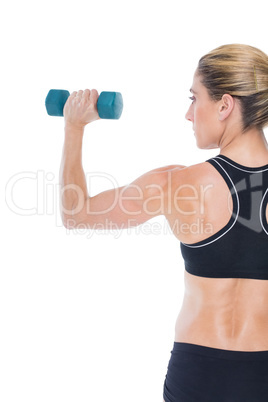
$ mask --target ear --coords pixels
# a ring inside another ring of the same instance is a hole
[[[222,97],[221,101],[219,103],[218,111],[219,119],[220,121],[224,121],[231,113],[234,108],[234,99],[231,95],[227,94],[224,94]]]

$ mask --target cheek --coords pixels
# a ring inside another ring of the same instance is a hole
[[[197,126],[203,129],[207,132],[207,135],[215,126],[215,119],[213,111],[209,108],[209,104],[208,106],[196,107],[195,112],[195,122]]]
[[[208,116],[207,115],[206,110],[202,107],[198,107],[198,104],[195,108],[195,119],[200,123],[205,122]]]
[[[200,131],[205,123],[203,113],[199,108],[195,108],[193,116],[195,117],[193,119],[194,123],[194,127],[199,131]]]

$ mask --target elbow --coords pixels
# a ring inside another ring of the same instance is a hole
[[[62,218],[62,222],[64,227],[69,230],[73,230],[73,229],[77,228],[77,224],[76,220],[72,217],[69,216],[71,215],[64,215],[63,213]]]
[[[61,217],[63,225],[66,229],[71,230],[79,228],[82,226],[85,227],[86,225],[86,221],[87,215],[86,217],[85,209],[86,205],[84,203],[81,208],[79,205],[79,208],[77,207],[74,208],[72,207],[68,209],[61,207],[60,210]]]
[[[65,228],[69,230],[80,229],[88,229],[91,227],[90,226],[87,222],[86,224],[85,218],[83,214],[75,214],[77,215],[64,214],[63,212],[62,217],[62,222]]]

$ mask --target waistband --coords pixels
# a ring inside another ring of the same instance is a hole
[[[192,353],[208,357],[213,357],[222,359],[235,360],[268,360],[268,350],[262,351],[237,351],[221,349],[187,343],[178,342],[174,342],[173,352],[179,351],[188,353]]]

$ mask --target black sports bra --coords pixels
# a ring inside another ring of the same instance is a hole
[[[213,165],[226,182],[230,190],[233,202],[233,210],[232,215],[229,221],[223,228],[213,235],[206,239],[192,244],[180,243],[181,251],[185,264],[186,271],[194,275],[213,278],[239,278],[268,279],[268,224],[266,218],[266,209],[268,201],[268,164],[261,167],[247,167],[239,164],[224,155],[220,154],[206,161]]]

